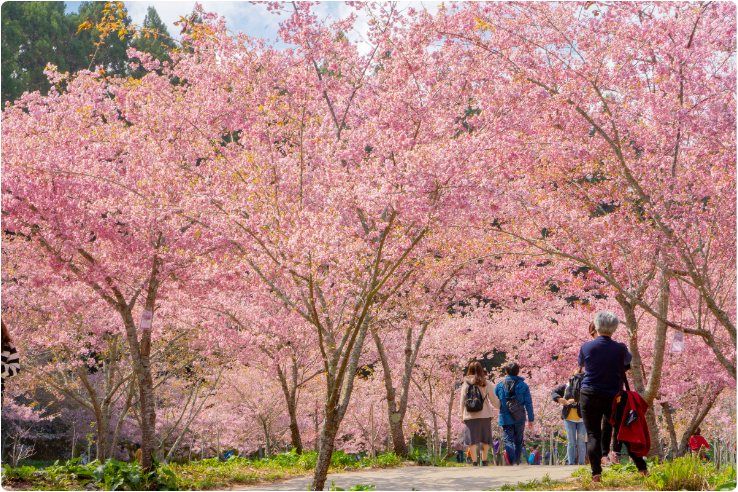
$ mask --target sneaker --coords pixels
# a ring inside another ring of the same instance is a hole
[[[592,476],[592,481],[596,483],[600,483],[601,481],[601,475],[597,474]]]

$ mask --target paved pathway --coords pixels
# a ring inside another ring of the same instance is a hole
[[[569,478],[576,467],[556,466],[535,466],[522,465],[515,467],[443,467],[409,466],[387,469],[380,469],[330,474],[326,483],[326,491],[333,481],[337,487],[345,489],[357,484],[372,484],[379,490],[487,490],[500,488],[503,484],[512,484],[533,479],[540,479],[548,474],[553,480]],[[233,490],[292,490],[307,491],[312,477],[300,477],[281,482],[240,488],[240,486]]]

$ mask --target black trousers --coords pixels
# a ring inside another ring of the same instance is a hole
[[[587,443],[587,451],[593,476],[602,474],[601,460],[603,455],[607,453],[611,442],[612,430],[609,420],[612,410],[613,397],[608,395],[592,392],[587,392],[583,390],[580,394],[580,406],[583,420],[587,433],[588,438]]]
[[[613,396],[582,391],[580,395],[580,403],[583,419],[588,436],[587,451],[593,476],[602,474],[601,458],[609,452],[610,444],[614,441],[614,450],[619,452],[623,444],[613,438],[613,433],[617,437],[618,427],[613,428],[609,421],[612,412]],[[648,469],[644,458],[633,455],[626,445],[628,453],[639,471]],[[617,423],[621,419],[616,419]]]

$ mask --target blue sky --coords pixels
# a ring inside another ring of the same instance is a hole
[[[225,18],[228,28],[235,32],[245,32],[251,36],[276,41],[278,26],[280,19],[279,15],[267,11],[266,5],[245,1],[202,1],[203,8],[207,11],[217,12]],[[194,9],[195,1],[125,1],[125,5],[134,23],[142,25],[148,7],[153,5],[173,36],[178,36],[178,30],[174,24],[181,16],[189,14]],[[353,10],[342,1],[326,1],[320,3],[315,9],[318,15],[326,19],[339,19],[348,15]],[[440,3],[436,1],[415,1],[413,2],[400,2],[400,8],[413,7],[417,9],[426,9],[434,12]],[[352,40],[361,41],[366,30],[366,19],[358,17],[354,33],[347,33]],[[81,2],[66,2],[67,11],[77,11]]]

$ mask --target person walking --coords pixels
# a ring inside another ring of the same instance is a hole
[[[506,377],[496,385],[495,392],[500,402],[499,423],[503,430],[503,438],[505,449],[509,458],[510,464],[520,464],[522,456],[526,413],[528,418],[529,425],[532,429],[534,418],[533,406],[529,388],[523,378],[519,376],[520,367],[517,363],[513,362],[506,365],[504,369]]]
[[[469,449],[474,467],[478,465],[478,444],[481,448],[482,466],[487,466],[487,460],[489,447],[492,442],[491,423],[493,412],[493,406],[499,407],[499,402],[493,394],[489,392],[485,370],[478,361],[471,361],[467,368],[465,377],[461,388],[460,409],[461,417],[469,433]]]
[[[585,460],[586,448],[586,429],[581,414],[580,404],[579,401],[583,374],[579,371],[570,377],[568,383],[557,386],[552,392],[552,400],[562,405],[562,417],[567,437],[567,464],[572,465],[583,465]]]
[[[699,426],[695,430],[693,435],[689,437],[688,445],[690,450],[692,454],[697,454],[701,459],[706,459],[706,453],[710,448],[710,446],[706,439],[701,435],[701,430]]]
[[[620,391],[624,383],[625,371],[629,368],[632,356],[624,344],[614,341],[611,337],[618,327],[619,321],[616,315],[606,310],[595,314],[594,323],[598,336],[592,340],[584,343],[580,349],[578,361],[584,372],[579,399],[581,414],[588,435],[587,450],[594,482],[601,482],[602,458],[609,450],[609,437],[613,434],[609,422],[611,416],[614,398]],[[644,459],[631,456],[641,474],[646,472],[646,465]],[[603,432],[606,440],[603,446]]]

